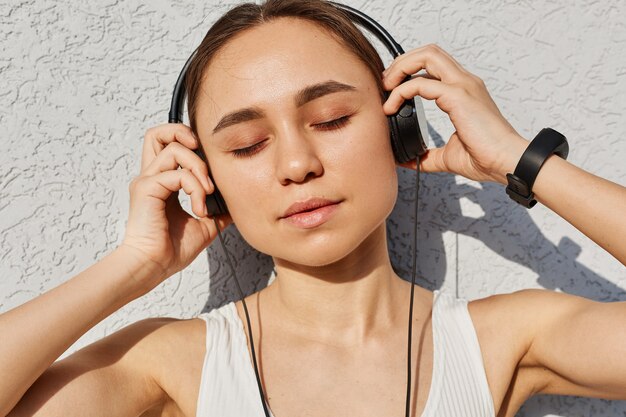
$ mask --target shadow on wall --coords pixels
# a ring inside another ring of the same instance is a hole
[[[465,183],[458,184],[450,173],[421,174],[420,181],[417,274],[417,284],[432,291],[442,287],[448,266],[443,233],[452,232],[462,236],[467,236],[482,241],[492,252],[536,272],[538,284],[544,288],[582,296],[602,302],[626,300],[626,291],[592,271],[577,260],[582,248],[566,236],[556,245],[546,238],[530,216],[528,210],[510,200],[500,184],[485,183],[480,187]],[[399,190],[397,203],[387,221],[390,258],[395,271],[407,281],[411,280],[413,219],[415,199],[415,172],[399,167]],[[579,397],[541,395],[528,400],[518,413],[517,417],[538,417],[552,414],[573,417],[586,410],[585,415],[604,416],[626,415],[626,402],[601,400]],[[230,226],[223,235],[243,291],[246,296],[266,287],[272,271],[272,259],[250,247],[242,238],[235,226]],[[225,253],[219,243],[215,242],[206,250],[210,272],[210,295],[202,311],[208,311],[241,298],[230,272]],[[460,198],[467,198],[481,209],[484,215],[473,217],[463,216]],[[472,260],[458,258],[458,249],[453,264],[458,289],[459,279],[459,265]],[[429,133],[436,146],[441,147],[444,143],[442,136],[429,125]],[[508,277],[492,277],[502,280]]]
[[[504,258],[530,269],[537,274],[537,283],[544,288],[582,296],[598,301],[613,301],[626,300],[626,291],[591,270],[576,260],[582,248],[569,238],[563,237],[556,246],[545,237],[529,215],[529,210],[513,202],[506,194],[501,184],[483,183],[481,188],[468,184],[457,184],[454,177],[446,173],[431,174],[423,174],[420,185],[418,237],[418,276],[420,285],[431,290],[441,288],[446,275],[447,265],[443,234],[449,231],[479,240],[493,252]],[[400,187],[397,205],[388,220],[389,246],[391,261],[398,274],[410,281],[412,264],[411,255],[413,220],[415,199],[414,172],[400,168],[399,178]],[[467,217],[463,215],[460,202],[461,198],[466,198],[479,207],[484,214],[479,217]],[[437,148],[445,145],[442,137],[429,124],[429,133]],[[453,266],[472,260],[454,259]],[[494,282],[508,277],[493,277]],[[457,268],[456,278],[458,283],[460,279]]]

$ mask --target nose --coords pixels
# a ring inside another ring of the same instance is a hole
[[[287,185],[290,183],[301,183],[322,174],[324,170],[322,162],[319,157],[318,152],[311,140],[304,132],[297,129],[289,129],[289,131],[283,131],[278,141],[278,148],[275,155],[276,159],[276,174],[278,179],[282,185]]]

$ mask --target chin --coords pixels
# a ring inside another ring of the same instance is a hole
[[[271,241],[265,239],[261,242],[246,239],[250,245],[257,250],[283,262],[309,267],[324,267],[339,262],[352,255],[358,258],[371,251],[371,245],[380,244],[381,234],[385,238],[384,228],[386,216],[377,216],[358,222],[344,222],[345,227],[340,227],[312,229],[305,233],[296,233],[285,235],[275,235]],[[382,225],[384,232],[379,231]]]
[[[281,251],[272,257],[274,257],[290,263],[310,267],[322,267],[330,265],[343,259],[354,251],[355,247],[351,247],[343,242],[335,242],[332,244],[326,244],[320,245],[310,244],[305,244],[301,246],[295,246],[293,250]]]

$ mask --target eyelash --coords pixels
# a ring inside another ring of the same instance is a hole
[[[346,115],[336,119],[326,122],[319,123],[311,126],[316,127],[323,131],[334,130],[344,127],[350,120],[350,116]],[[249,147],[233,150],[232,153],[234,156],[240,158],[249,157],[253,155],[259,151],[264,141],[258,143]]]
[[[349,122],[350,116],[347,115],[327,122],[319,123],[312,126],[321,127],[321,130],[331,130],[340,128],[344,126]]]

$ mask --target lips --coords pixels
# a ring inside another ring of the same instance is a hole
[[[321,198],[312,198],[302,202],[297,202],[293,204],[286,210],[281,218],[286,218],[295,214],[310,211],[326,206],[335,204],[339,202],[339,200],[334,201],[332,200]]]

